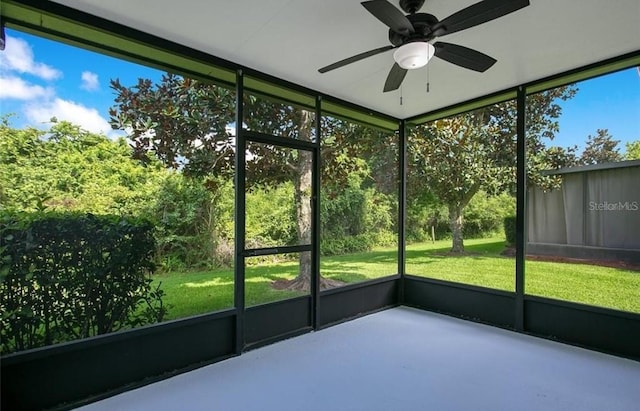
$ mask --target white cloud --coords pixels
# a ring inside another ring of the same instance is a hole
[[[46,64],[35,61],[33,52],[29,44],[23,39],[7,36],[5,50],[0,55],[0,67],[4,70],[13,71],[23,73],[31,74],[46,80],[52,80],[62,77],[62,72]]]
[[[81,75],[82,83],[80,88],[90,91],[94,91],[99,89],[99,82],[97,74],[89,71],[83,71]]]
[[[48,123],[53,116],[60,121],[65,120],[77,125],[88,131],[96,133],[102,133],[108,135],[114,135],[111,127],[105,118],[100,115],[96,109],[84,106],[75,102],[64,100],[56,97],[55,99],[37,104],[32,103],[25,106],[24,112],[27,118],[34,123]]]
[[[26,101],[22,106],[22,114],[34,127],[47,127],[53,117],[61,121],[68,121],[88,131],[95,133],[101,133],[113,138],[124,135],[122,131],[113,130],[107,120],[94,108],[69,100],[65,100],[57,96],[55,89],[44,84],[40,85],[33,83],[24,78],[26,74],[33,75],[46,82],[62,77],[62,72],[46,64],[36,61],[31,47],[24,39],[8,36],[6,48],[0,55],[0,99],[12,99]],[[91,91],[99,88],[98,75],[89,71],[84,71],[81,76],[82,82],[81,87]]]
[[[10,76],[8,77],[0,77],[0,99],[7,99],[30,100],[42,97],[46,98],[54,95],[54,90],[48,87],[43,87],[29,83],[18,77]]]

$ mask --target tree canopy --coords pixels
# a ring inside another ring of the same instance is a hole
[[[625,160],[640,160],[640,140],[636,140],[636,141],[627,142],[626,147]]]
[[[89,212],[99,214],[139,214],[146,203],[155,196],[158,184],[165,173],[159,162],[154,161],[143,167],[131,157],[131,150],[123,138],[112,140],[103,135],[91,133],[69,122],[54,120],[48,130],[42,130],[31,127],[16,129],[10,126],[10,119],[7,115],[0,123],[0,202],[1,208],[28,211],[42,209]]]
[[[411,197],[419,192],[430,191],[447,206],[453,239],[451,252],[464,252],[462,231],[464,209],[479,190],[495,194],[505,190],[513,190],[515,185],[516,147],[516,101],[508,101],[436,121],[412,129],[409,138],[409,172],[408,189]],[[558,121],[561,111],[558,101],[572,98],[576,91],[574,87],[563,87],[528,96],[526,120],[527,128],[526,143],[528,159],[528,179],[530,184],[551,184],[539,171],[557,167],[559,163],[566,163],[570,157],[560,148],[547,146],[558,130]]]
[[[596,135],[589,135],[587,139],[586,146],[579,160],[582,165],[587,165],[621,161],[623,157],[620,153],[618,148],[619,140],[614,140],[607,129],[598,129]]]

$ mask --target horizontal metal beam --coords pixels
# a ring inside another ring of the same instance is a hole
[[[248,141],[248,143],[252,142],[265,144],[276,145],[282,147],[304,150],[309,151],[313,151],[317,149],[317,145],[315,143],[297,139],[279,136],[276,136],[251,130],[243,129],[242,133]]]
[[[307,244],[305,245],[286,246],[278,247],[270,247],[250,249],[245,249],[242,254],[245,257],[265,256],[266,255],[283,254],[304,252],[308,252],[312,251],[312,244]]]

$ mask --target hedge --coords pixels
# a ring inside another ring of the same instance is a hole
[[[504,228],[506,240],[508,246],[514,246],[516,242],[516,216],[508,216],[504,218]]]
[[[1,350],[3,354],[92,336],[161,321],[166,312],[162,302],[163,291],[158,286],[153,289],[149,275],[154,269],[153,258],[155,247],[153,227],[149,222],[137,219],[103,215],[37,212],[0,214],[0,278]]]

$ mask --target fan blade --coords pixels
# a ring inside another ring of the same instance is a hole
[[[387,92],[395,90],[399,88],[404,79],[406,75],[408,70],[401,68],[396,62],[391,69],[389,73],[385,82],[383,92]]]
[[[390,50],[395,46],[389,45],[358,54],[354,56],[344,59],[330,65],[323,67],[318,70],[321,74],[344,66],[358,61],[371,56]]]
[[[411,23],[402,12],[386,0],[374,0],[370,1],[366,1],[361,3],[371,14],[394,31],[400,34],[405,35],[411,34],[415,31]]]
[[[530,5],[529,0],[484,0],[470,6],[457,12],[434,25],[432,32],[437,36],[443,36],[485,23],[516,11]]]
[[[483,72],[490,68],[497,60],[489,56],[475,50],[462,46],[454,44],[441,42],[434,43],[435,50],[435,56],[456,65],[479,72]]]

